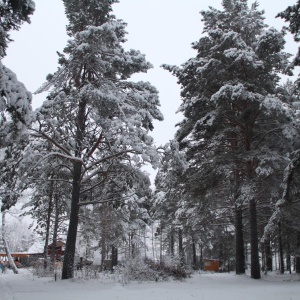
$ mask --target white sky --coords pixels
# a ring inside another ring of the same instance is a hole
[[[221,9],[221,0],[120,0],[119,4],[114,4],[114,13],[118,19],[122,19],[127,23],[128,41],[125,47],[140,50],[155,67],[146,74],[138,75],[133,78],[150,82],[160,91],[161,110],[165,117],[164,122],[155,122],[155,128],[152,134],[157,146],[164,144],[174,137],[175,130],[175,124],[183,118],[175,113],[180,104],[180,91],[175,79],[171,74],[159,67],[162,63],[179,65],[195,55],[195,51],[191,49],[191,43],[199,39],[202,33],[202,27],[200,11],[207,9],[209,5]],[[58,66],[56,51],[62,52],[68,38],[65,32],[66,19],[64,15],[64,8],[61,0],[34,0],[36,4],[36,10],[32,18],[32,23],[23,25],[20,31],[12,34],[14,41],[10,45],[3,63],[15,72],[19,80],[23,82],[29,91],[35,92],[45,80],[46,75],[55,72]],[[260,9],[265,9],[266,23],[279,29],[285,24],[281,19],[275,19],[275,15],[285,9],[290,5],[294,5],[297,0],[260,0]],[[289,34],[286,51],[295,54],[297,47]],[[33,108],[39,107],[46,95],[34,95],[33,102]]]

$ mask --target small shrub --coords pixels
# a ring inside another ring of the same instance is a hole
[[[166,281],[171,278],[176,279],[183,279],[188,277],[191,275],[184,268],[180,266],[180,261],[176,258],[167,258],[164,262],[160,263],[154,261],[148,258],[135,257],[137,258],[128,259],[123,262],[122,266],[115,269],[115,274],[118,274],[118,278],[122,278],[122,283],[127,283],[131,281],[140,281],[138,282],[147,281]]]
[[[183,279],[189,277],[190,275],[180,264],[180,259],[177,257],[167,257],[161,262],[156,262],[148,258],[145,259],[145,263],[153,270],[157,271],[161,277],[171,277],[175,279]]]

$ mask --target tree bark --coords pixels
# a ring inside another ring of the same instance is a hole
[[[196,269],[197,267],[197,260],[196,249],[196,245],[194,237],[192,237],[192,242],[193,258],[193,268]]]
[[[299,254],[296,256],[295,257],[295,269],[297,274],[300,274],[300,258]],[[300,249],[300,233],[298,230],[297,234],[297,238],[296,236],[297,242],[297,252],[299,253]]]
[[[271,271],[273,270],[272,261],[272,260],[271,243],[269,238],[267,239],[266,239],[264,243],[265,253],[266,267],[266,271]]]
[[[52,209],[53,195],[53,181],[50,182],[50,187],[49,202],[47,214],[46,229],[45,241],[44,250],[44,269],[47,269],[48,263],[48,257],[47,259],[48,254],[48,250],[50,231],[50,226]],[[51,175],[51,180],[53,177],[53,175]]]
[[[69,224],[64,259],[62,274],[62,279],[68,279],[73,278],[74,268],[74,264],[75,250],[77,233],[78,221],[79,204],[80,190],[80,183],[79,183],[81,176],[81,169],[82,167],[80,162],[74,162],[73,179],[72,195],[71,204],[71,211]]]
[[[203,247],[202,243],[199,245],[200,249],[200,260],[199,265],[200,263],[200,269],[203,270],[203,266],[204,268],[203,263]]]
[[[73,164],[73,179],[72,186],[71,209],[70,218],[67,236],[66,246],[62,274],[62,279],[66,279],[73,278],[74,270],[74,262],[76,242],[78,224],[79,220],[78,216],[79,210],[80,191],[81,187],[82,164],[81,161],[74,161]],[[85,118],[86,102],[82,100],[79,104],[79,108],[77,116],[76,141],[75,157],[81,158],[82,146],[85,128]]]
[[[249,202],[250,225],[250,235],[251,255],[251,278],[256,279],[261,279],[260,268],[259,260],[258,241],[257,220],[257,216],[256,205],[255,199],[251,199]]]
[[[279,252],[279,269],[281,274],[284,274],[284,261],[283,252],[282,237],[281,224],[279,221],[278,226],[278,236]]]
[[[175,250],[174,245],[175,244],[174,237],[174,232],[172,228],[170,235],[170,254],[173,258],[175,254],[174,248]]]
[[[163,254],[162,256],[163,250],[163,227],[161,223],[160,230],[160,264],[162,264],[163,260]]]
[[[242,210],[241,208],[236,206],[235,209],[235,222],[236,242],[236,274],[244,274],[245,272],[245,253],[244,246],[243,225],[243,219]]]
[[[114,246],[112,246],[112,270],[113,272],[114,267],[117,266],[118,262],[118,248]]]
[[[56,255],[57,233],[58,231],[59,213],[58,206],[58,194],[56,193],[54,197],[55,201],[55,217],[53,233],[52,249],[51,254],[51,263],[53,271],[55,269]]]
[[[182,230],[180,227],[178,231],[179,248],[179,254],[181,267],[182,266],[184,265],[184,256],[183,241]]]

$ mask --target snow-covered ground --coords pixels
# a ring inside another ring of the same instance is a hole
[[[0,274],[0,300],[66,300],[70,299],[75,300],[94,300],[104,299],[111,300],[115,299],[122,300],[174,300],[178,299],[217,300],[296,300],[300,299],[300,277],[297,275],[277,275],[275,274],[263,276],[262,280],[253,280],[245,275],[239,276],[232,274],[196,274],[184,281],[153,282],[136,283],[134,282],[128,284],[116,283],[111,279],[100,277],[96,279],[86,280],[81,279],[69,280],[61,280],[55,281],[51,278],[40,278],[33,276],[28,270],[22,269],[18,275],[13,274],[11,270],[7,270],[6,274]]]

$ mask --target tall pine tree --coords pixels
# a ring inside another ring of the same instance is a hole
[[[258,246],[257,211],[256,205],[260,198],[262,180],[271,176],[280,165],[285,146],[281,144],[275,143],[275,136],[281,136],[284,140],[289,138],[287,129],[290,119],[279,99],[273,96],[279,79],[278,73],[284,70],[287,64],[288,55],[282,51],[285,43],[283,34],[272,28],[268,28],[263,21],[263,11],[259,11],[257,2],[248,7],[247,0],[223,0],[223,10],[212,9],[200,12],[203,18],[205,35],[192,45],[197,52],[196,57],[190,59],[180,67],[164,65],[164,67],[175,75],[182,88],[181,96],[183,101],[180,108],[184,115],[184,119],[179,125],[177,137],[183,147],[195,149],[187,155],[188,161],[196,162],[208,169],[211,164],[211,172],[232,182],[232,190],[235,190],[234,194],[236,213],[236,238],[240,238],[237,245],[243,242],[242,227],[242,215],[240,210],[244,205],[248,206],[249,216],[251,252],[251,278],[260,278],[260,272]],[[238,259],[240,267],[237,273],[244,273],[243,253]],[[205,179],[199,171],[199,186]],[[244,249],[237,248],[237,254]]]
[[[71,209],[62,276],[63,280],[73,277],[73,269],[78,220],[79,208],[82,202],[90,200],[91,191],[98,188],[111,178],[112,171],[116,175],[115,182],[119,181],[118,176],[126,176],[131,171],[137,170],[145,161],[157,166],[159,157],[153,144],[153,139],[147,134],[153,127],[152,123],[153,119],[163,120],[159,108],[158,91],[148,83],[129,81],[130,76],[137,72],[146,72],[151,66],[140,52],[135,50],[125,51],[122,45],[125,41],[125,22],[116,19],[111,13],[113,4],[119,2],[115,0],[87,0],[83,1],[71,0],[64,2],[69,23],[67,30],[71,38],[59,58],[60,67],[56,73],[48,76],[48,80],[39,91],[51,89],[48,99],[36,113],[38,126],[31,128],[36,136],[49,141],[54,145],[55,150],[47,154],[59,157],[62,161],[67,160],[72,163],[71,180],[72,186]],[[119,189],[125,195],[130,187],[120,181]],[[119,174],[115,170],[122,170]]]

